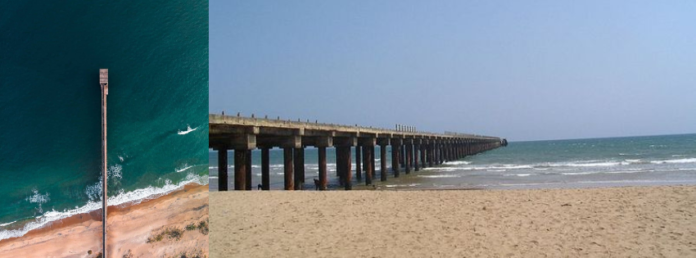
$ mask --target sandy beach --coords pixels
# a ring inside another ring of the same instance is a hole
[[[208,185],[187,185],[182,189],[160,197],[135,204],[109,208],[108,235],[108,251],[111,257],[179,257],[184,252],[190,257],[200,253],[201,257],[208,254],[208,237],[205,225],[199,229],[200,221],[207,223],[208,217]],[[0,241],[0,257],[94,257],[101,252],[101,213],[97,211],[89,214],[79,214],[28,233],[22,237]],[[174,233],[162,234],[167,229],[177,229]],[[195,229],[187,230],[186,225],[196,224]],[[157,240],[158,234],[163,236]]]
[[[389,191],[267,192],[215,192],[210,194],[210,229],[211,257],[629,257],[696,257],[696,186],[653,186],[583,189],[518,190]]]

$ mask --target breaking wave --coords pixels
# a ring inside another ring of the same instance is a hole
[[[88,186],[86,192],[90,199],[88,203],[80,207],[73,209],[61,211],[50,210],[33,220],[27,223],[20,229],[8,230],[0,231],[0,240],[16,237],[20,237],[32,230],[40,228],[54,222],[70,217],[74,215],[87,213],[101,209],[101,191],[101,181],[93,186]],[[126,192],[122,190],[115,196],[109,197],[107,202],[109,206],[117,206],[127,204],[136,204],[146,200],[156,198],[182,188],[186,185],[192,183],[203,185],[208,184],[208,175],[200,176],[192,174],[188,174],[185,179],[181,182],[174,184],[169,180],[165,180],[163,187],[156,187],[150,186],[132,191]],[[26,200],[32,203],[37,203],[41,204],[49,201],[48,194],[42,195],[37,190],[33,190],[34,194]],[[5,226],[15,222],[0,225]]]

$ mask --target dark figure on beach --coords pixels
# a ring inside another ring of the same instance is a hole
[[[315,186],[315,190],[320,190],[320,180],[319,180],[315,178],[314,181]]]
[[[258,190],[262,190],[262,184],[258,184],[257,189]]]

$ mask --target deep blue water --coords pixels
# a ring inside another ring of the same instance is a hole
[[[394,178],[390,169],[387,182],[376,182],[376,189],[484,189],[551,188],[656,185],[671,185],[696,184],[696,134],[678,135],[545,141],[521,142],[512,142],[507,146],[431,168]],[[283,180],[282,151],[274,148],[271,152],[271,189],[283,189]],[[308,148],[305,152],[306,174],[306,189],[314,189],[312,178],[318,178],[317,157],[316,149]],[[331,147],[327,151],[328,174],[334,190],[338,188],[335,173],[335,151]],[[209,151],[211,190],[217,190],[217,152]],[[260,182],[260,151],[254,151],[252,155],[253,186]],[[230,178],[233,176],[233,151],[228,151]],[[379,176],[379,159],[377,159],[375,177]],[[387,154],[388,166],[391,170],[391,155]],[[353,176],[355,186],[363,185]],[[353,163],[353,173],[355,173],[355,163]],[[230,179],[230,189],[234,181]],[[375,153],[379,153],[378,146]]]
[[[119,204],[166,192],[186,182],[207,182],[207,159],[208,61],[208,1],[44,1],[40,4],[32,1],[0,1],[0,239],[21,235],[28,230],[71,214],[90,211],[100,207],[101,146],[100,87],[98,83],[98,68],[109,68],[108,127],[109,204]],[[189,127],[195,130],[182,134]]]

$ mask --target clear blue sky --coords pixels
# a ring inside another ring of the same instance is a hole
[[[447,130],[499,136],[514,140],[559,139],[685,133],[696,133],[696,1],[322,1],[234,1],[210,0],[210,113],[240,113],[286,118],[392,128],[395,123],[414,125],[420,129],[435,132]]]

